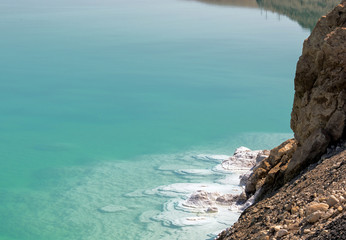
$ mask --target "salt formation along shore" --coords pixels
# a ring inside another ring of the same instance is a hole
[[[346,0],[344,0],[328,14],[319,20],[308,39],[304,43],[302,55],[298,61],[295,79],[295,91],[294,102],[291,117],[291,127],[294,133],[294,138],[286,141],[270,151],[269,156],[261,161],[248,178],[245,190],[247,198],[255,198],[254,204],[247,208],[233,226],[220,233],[217,239],[221,240],[240,239],[257,239],[261,240],[282,239],[298,240],[303,239],[332,239],[339,240],[346,239],[346,121]]]
[[[198,212],[213,213],[217,213],[220,207],[241,207],[247,201],[245,191],[243,191],[236,193],[226,193],[218,191],[207,191],[203,189],[198,189],[189,196],[187,200],[182,203],[184,207],[197,210]],[[232,173],[237,175],[235,176],[239,176],[239,186],[244,186],[245,181],[246,182],[252,171],[260,161],[267,157],[270,152],[265,150],[263,151],[261,150],[253,151],[245,147],[240,147],[235,150],[234,155],[223,161],[212,170],[217,172]]]
[[[209,239],[214,238],[223,229],[227,226],[229,222],[234,222],[245,208],[251,205],[253,199],[247,199],[245,192],[245,183],[253,170],[257,167],[259,162],[268,157],[269,151],[265,150],[251,150],[245,147],[238,147],[232,156],[220,155],[195,155],[191,157],[193,162],[201,162],[201,166],[205,165],[206,161],[214,166],[207,169],[174,169],[163,166],[159,167],[161,171],[169,171],[187,178],[192,181],[159,186],[153,189],[130,193],[126,196],[132,197],[156,195],[166,197],[168,197],[160,212],[145,212],[138,218],[143,222],[158,222],[171,228],[177,227],[181,230],[177,234],[177,239],[188,239],[196,237],[196,233]],[[104,211],[109,209],[99,209]],[[203,182],[199,181],[204,178]]]

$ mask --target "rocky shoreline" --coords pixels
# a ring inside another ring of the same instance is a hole
[[[346,239],[346,151],[346,21],[346,0],[344,0],[326,16],[324,16],[318,21],[309,38],[305,40],[302,55],[298,61],[295,79],[295,91],[294,102],[291,117],[291,127],[294,132],[294,139],[290,139],[271,150],[267,157],[256,163],[252,173],[242,180],[245,185],[245,196],[242,200],[254,199],[254,204],[244,211],[237,222],[230,228],[220,233],[217,239],[326,239]]]
[[[274,195],[256,203],[245,210],[237,222],[231,228],[226,230],[219,235],[217,239],[300,239],[346,239],[345,230],[346,200],[346,143],[342,145],[342,151],[334,155],[323,160],[319,163],[310,166],[306,171],[284,186]],[[333,230],[337,227],[341,228],[336,232]]]
[[[234,194],[228,193],[224,194],[217,191],[206,191],[201,189],[192,193],[182,204],[184,207],[198,210],[198,212],[212,213],[216,213],[219,211],[219,207],[227,207],[232,210],[236,209],[240,209],[242,210],[251,205],[254,199],[248,199],[246,195],[244,190],[239,194]],[[259,163],[268,157],[270,151],[264,150],[257,150],[253,151],[245,147],[240,147],[235,150],[234,155],[223,161],[212,170],[222,172],[228,173],[232,173],[239,172],[239,185],[245,188],[245,184],[248,180],[253,171]]]

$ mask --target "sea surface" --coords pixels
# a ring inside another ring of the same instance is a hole
[[[216,5],[190,0],[59,0],[55,1],[37,0],[0,0],[0,240],[45,240],[174,239],[210,239],[223,229],[230,226],[239,217],[239,212],[231,211],[220,219],[216,216],[204,216],[202,221],[194,221],[201,215],[182,208],[179,203],[199,187],[208,186],[236,192],[241,190],[236,175],[213,171],[214,166],[232,154],[237,147],[244,146],[253,149],[270,149],[293,135],[289,127],[290,115],[294,92],[293,83],[295,68],[303,42],[310,30],[282,15],[254,7]]]

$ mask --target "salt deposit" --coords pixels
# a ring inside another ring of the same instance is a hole
[[[243,187],[244,183],[240,181],[242,177],[244,182],[251,169],[255,166],[257,162],[265,157],[268,152],[259,150],[253,151],[244,147],[237,148],[233,156],[217,155],[197,155],[192,157],[197,161],[211,161],[219,164],[210,169],[171,169],[172,172],[183,175],[204,175],[213,176],[214,180],[210,182],[200,183],[177,183],[169,185],[165,185],[149,190],[143,192],[148,195],[155,194],[172,198],[165,203],[162,212],[152,217],[153,221],[158,221],[167,226],[176,226],[181,227],[205,225],[214,225],[215,229],[224,227],[224,224],[229,224],[230,218],[234,218],[242,210],[252,204],[251,199],[242,205],[236,203],[244,190]]]

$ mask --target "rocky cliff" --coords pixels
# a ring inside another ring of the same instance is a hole
[[[346,209],[345,194],[346,178],[345,174],[346,156],[346,146],[344,140],[346,136],[346,16],[346,0],[343,0],[333,11],[319,20],[308,39],[304,43],[302,55],[298,61],[295,79],[295,91],[294,102],[291,117],[291,127],[296,137],[286,141],[270,151],[270,155],[256,166],[246,184],[245,191],[248,198],[255,194],[255,204],[246,210],[234,226],[220,235],[218,239],[344,239],[339,236],[335,238],[329,234],[342,225],[343,236],[346,236],[345,207]],[[337,203],[331,204],[330,195]]]
[[[324,160],[319,164],[311,165],[309,169],[304,173],[300,174],[291,184],[284,185],[276,194],[261,201],[246,209],[235,224],[231,228],[226,230],[219,235],[218,239],[236,240],[251,239],[265,240],[282,239],[298,240],[309,239],[311,240],[316,239],[325,240],[329,239],[340,240],[346,239],[346,193],[345,189],[346,183],[346,149],[341,152],[337,151],[337,154]]]

